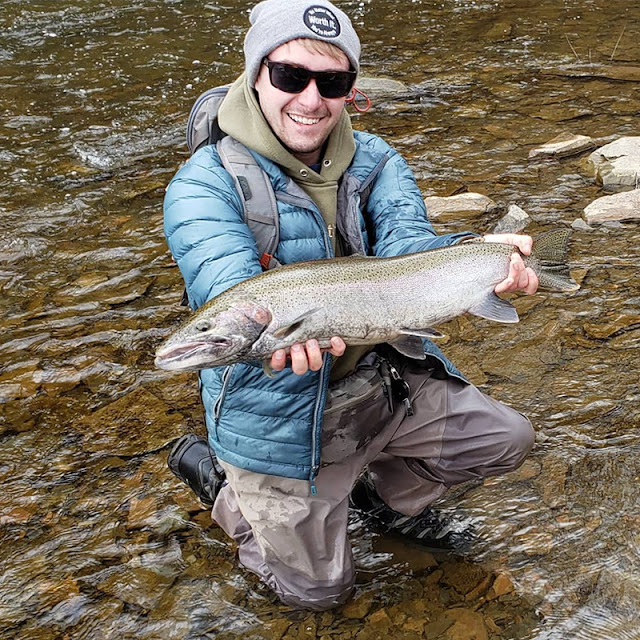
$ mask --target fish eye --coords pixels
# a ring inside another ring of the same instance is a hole
[[[195,325],[195,329],[200,332],[205,332],[209,330],[211,326],[210,322],[207,320],[199,320]]]

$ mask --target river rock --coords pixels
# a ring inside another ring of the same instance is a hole
[[[129,510],[126,527],[130,531],[141,529],[152,533],[157,536],[166,536],[174,532],[183,530],[193,526],[188,509],[177,503],[161,504],[155,494],[151,496],[133,497],[129,500]],[[125,495],[129,495],[131,490],[144,485],[148,483],[148,478],[157,478],[163,476],[166,472],[166,454],[155,456],[149,456],[143,463],[136,474],[123,479],[121,486]],[[209,514],[205,525],[210,527],[211,521]],[[177,490],[182,489],[178,485]],[[204,507],[200,506],[200,511]]]
[[[143,388],[139,388],[121,397],[113,402],[78,420],[78,424],[84,435],[83,451],[108,453],[128,457],[159,450],[181,434],[180,428],[185,419],[183,415],[175,411],[158,397]]]
[[[529,151],[529,158],[544,157],[565,157],[577,154],[592,148],[596,145],[595,141],[589,136],[571,134],[569,133],[562,133],[548,142]]]
[[[594,171],[597,179],[605,187],[617,187],[624,186],[637,187],[640,182],[640,136],[621,138],[598,149],[589,156],[588,163]]]
[[[487,599],[490,600],[495,599],[513,592],[515,588],[513,583],[508,575],[504,574],[498,574],[487,595]]]
[[[280,640],[291,626],[291,622],[283,618],[279,618],[272,621],[265,623],[262,628],[260,633],[264,636],[265,640]]]
[[[640,82],[640,67],[634,66],[613,65],[609,64],[605,65],[598,65],[594,64],[581,68],[577,68],[573,65],[568,68],[542,69],[538,72],[542,75],[555,75],[565,77],[590,78],[604,78],[623,81],[636,82]]]
[[[460,594],[465,595],[471,591],[482,582],[485,575],[481,567],[469,562],[457,562],[451,561],[443,564],[442,568],[444,572],[441,583],[450,586]]]
[[[531,219],[525,210],[516,205],[510,205],[506,214],[496,225],[493,230],[493,233],[517,233],[523,230],[529,223]]]
[[[32,511],[21,507],[16,507],[0,515],[0,526],[17,524],[19,525],[23,525],[29,522],[33,518],[34,514]]]
[[[513,36],[514,27],[511,22],[504,21],[495,23],[484,33],[484,39],[492,42],[500,42],[508,40]]]
[[[589,225],[585,220],[581,218],[576,218],[571,224],[572,229],[579,231],[593,231],[594,228]]]
[[[585,333],[589,338],[602,339],[606,339],[623,330],[636,326],[640,326],[640,314],[629,314],[625,313],[606,316],[597,323],[585,323],[583,326]]]
[[[154,609],[175,578],[163,575],[151,569],[143,567],[130,567],[126,566],[117,568],[108,573],[106,578],[96,585],[97,589],[121,600],[126,603],[132,604],[146,610]]]
[[[365,77],[359,77],[356,84],[357,88],[370,97],[387,97],[402,94],[406,94],[409,90],[407,85],[399,81],[387,78]]]
[[[430,569],[438,566],[438,562],[430,551],[424,547],[408,545],[403,540],[390,537],[383,537],[375,541],[374,549],[376,553],[385,553],[392,554],[394,563],[406,563],[412,572],[420,572],[426,569]]]
[[[471,192],[464,193],[446,197],[434,196],[427,197],[424,201],[430,218],[445,221],[460,218],[472,218],[495,210],[497,206],[495,202],[487,196],[479,193]]]
[[[367,627],[368,627],[379,632],[382,632],[387,630],[392,626],[392,622],[386,610],[387,609],[382,608],[369,615],[367,619]]]
[[[537,485],[539,486],[544,504],[551,508],[557,508],[566,504],[567,500],[566,489],[566,484],[567,478],[570,472],[570,466],[567,460],[560,455],[550,454],[543,459],[541,475],[537,478]]]
[[[597,223],[605,223],[613,221],[632,220],[640,220],[640,189],[615,194],[608,196],[604,196],[595,200],[584,209],[584,216],[588,224]]]
[[[444,614],[444,618],[448,620],[453,620],[453,625],[448,628],[445,632],[445,636],[450,640],[487,640],[488,636],[483,616],[479,613],[468,609],[460,608],[448,609]]]
[[[356,619],[362,619],[366,617],[370,610],[373,603],[373,598],[371,593],[364,593],[354,598],[345,604],[342,610],[342,614],[345,618]]]
[[[534,527],[522,533],[515,535],[514,540],[519,550],[528,556],[541,556],[548,555],[552,550],[554,543],[554,538],[552,533],[538,530]]]

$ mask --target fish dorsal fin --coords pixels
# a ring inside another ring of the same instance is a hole
[[[289,336],[301,326],[304,321],[322,309],[322,307],[316,307],[304,312],[294,319],[286,324],[279,327],[274,331],[272,335],[277,338],[284,338]]]
[[[399,332],[400,333],[407,336],[416,336],[420,338],[436,339],[440,339],[446,337],[443,333],[433,328],[427,328],[423,329],[400,329]]]
[[[409,358],[419,360],[425,360],[426,357],[422,340],[418,337],[414,335],[408,335],[389,343],[395,350]]]
[[[491,292],[477,304],[468,310],[471,314],[491,320],[504,323],[515,323],[519,322],[519,316],[514,306],[509,302],[500,298],[493,292]]]

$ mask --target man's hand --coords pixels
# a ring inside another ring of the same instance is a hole
[[[522,291],[527,294],[532,294],[536,292],[539,284],[537,274],[530,268],[525,266],[521,256],[517,253],[513,253],[511,259],[509,273],[506,279],[498,284],[494,290],[496,294],[517,291]],[[484,236],[484,242],[490,242],[503,243],[515,245],[525,255],[530,255],[532,248],[533,241],[531,236],[515,234],[489,234]]]
[[[335,336],[331,338],[331,348],[321,350],[316,339],[307,340],[305,344],[299,343],[292,345],[290,349],[291,365],[293,372],[299,375],[304,375],[308,370],[317,371],[322,367],[322,352],[327,351],[335,356],[342,356],[347,346],[341,338]],[[281,371],[286,366],[287,360],[287,354],[284,349],[280,349],[272,354],[271,361],[271,367],[273,371]]]

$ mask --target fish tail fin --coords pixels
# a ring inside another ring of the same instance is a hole
[[[540,286],[549,289],[561,291],[577,291],[580,287],[571,276],[566,262],[568,242],[572,230],[559,228],[540,234],[534,238],[531,260],[531,265],[538,276]],[[525,257],[525,264],[529,263]]]

